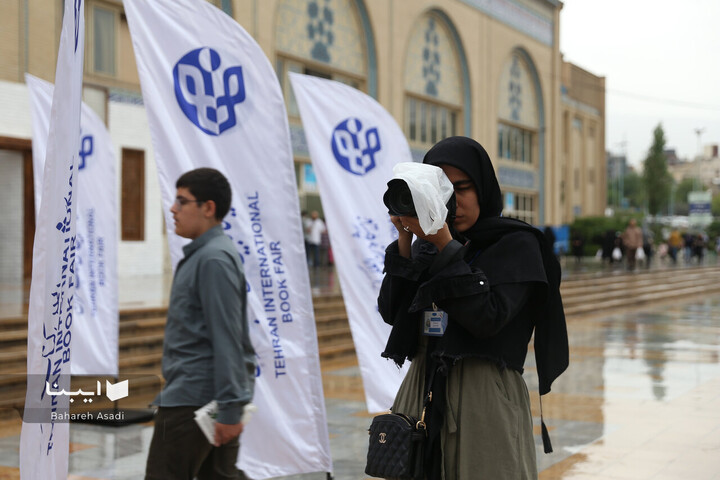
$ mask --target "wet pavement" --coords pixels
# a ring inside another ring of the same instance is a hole
[[[612,480],[616,479],[687,480],[720,479],[720,294],[708,297],[611,315],[569,319],[570,367],[553,385],[553,392],[543,398],[543,414],[553,442],[554,454],[543,454],[539,432],[539,410],[536,374],[532,352],[527,359],[525,378],[529,388],[536,427],[536,442],[540,480]],[[152,427],[148,425],[113,427],[71,424],[70,479],[142,479]],[[364,458],[367,447],[367,429],[372,416],[365,411],[359,370],[355,364],[323,371],[331,451],[336,480],[364,479]],[[18,478],[19,422],[5,422],[0,425],[0,479]],[[283,478],[297,480],[323,480],[327,475],[318,473]],[[330,292],[338,287],[325,278],[320,288]],[[330,270],[315,275],[331,275]]]

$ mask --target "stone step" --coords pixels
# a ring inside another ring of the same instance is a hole
[[[720,293],[720,285],[703,285],[699,286],[690,286],[669,290],[664,290],[657,292],[648,291],[621,298],[613,299],[606,299],[601,305],[590,303],[579,303],[565,308],[566,318],[571,319],[577,316],[595,314],[608,314],[614,311],[624,309],[626,310],[649,304],[661,304],[681,299],[683,300],[713,293]]]
[[[700,286],[697,278],[688,278],[665,283],[649,282],[642,285],[624,285],[619,289],[605,290],[607,289],[590,289],[568,295],[563,292],[563,302],[566,307],[578,304],[593,304],[597,309],[597,303],[604,307],[604,302],[609,299],[618,300],[626,299],[634,297],[638,291],[649,293],[660,293],[665,292],[672,294],[674,290]]]
[[[671,273],[683,274],[683,272],[690,273],[720,271],[720,263],[716,264],[710,265],[671,266],[667,265],[650,269],[645,269],[640,267],[635,270],[630,272],[623,268],[598,270],[589,272],[579,273],[573,273],[564,276],[562,282],[580,282],[588,280],[594,280],[602,278],[625,277],[641,275],[661,275]]]
[[[120,318],[119,327],[120,334],[129,333],[137,331],[147,331],[151,330],[164,331],[166,320],[165,314],[160,316],[155,316],[139,318],[125,319]]]
[[[343,296],[339,293],[330,293],[332,294],[314,295],[312,300],[314,308],[316,309],[324,307],[329,304],[338,303],[343,303]]]
[[[328,313],[320,315],[315,316],[316,329],[318,332],[327,329],[332,329],[342,325],[346,325],[348,320],[347,314],[344,309],[342,311],[338,311],[333,313]]]
[[[338,339],[351,339],[352,337],[350,328],[347,320],[345,324],[346,325],[331,329],[317,330],[319,350],[322,351],[324,346],[329,344]]]
[[[603,285],[621,285],[625,283],[641,281],[651,279],[662,279],[667,281],[671,281],[676,278],[684,278],[695,277],[702,278],[711,275],[716,275],[720,274],[720,266],[709,266],[707,267],[683,268],[670,268],[659,270],[654,270],[648,271],[638,270],[634,272],[598,272],[568,279],[563,279],[561,287],[564,290],[573,290],[577,288],[590,287],[595,287]]]
[[[351,338],[323,346],[320,350],[320,357],[322,364],[327,360],[332,360],[345,359],[356,355],[354,343],[353,343]]]
[[[314,310],[316,317],[340,311],[341,312],[345,312],[345,307],[344,300],[341,298],[329,302],[325,302],[314,306]]]
[[[659,286],[668,286],[692,283],[702,285],[710,283],[720,276],[720,269],[702,269],[688,272],[678,271],[674,272],[631,274],[612,277],[600,277],[594,280],[569,281],[562,284],[561,291],[564,299],[585,299],[587,294],[594,295],[601,292],[606,296],[622,296],[623,292],[642,290]]]
[[[8,318],[0,318],[0,332],[24,329],[27,329],[27,317],[10,317]],[[2,334],[0,333],[0,337]]]
[[[563,299],[581,300],[592,299],[599,294],[605,297],[620,298],[627,295],[628,292],[637,291],[654,290],[658,288],[672,289],[674,287],[681,287],[687,285],[702,285],[709,282],[708,277],[682,277],[673,279],[642,279],[632,282],[621,282],[613,285],[605,284],[600,284],[587,287],[566,289],[561,287],[561,292]]]

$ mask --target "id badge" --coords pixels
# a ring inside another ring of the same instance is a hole
[[[444,335],[448,322],[448,314],[441,310],[435,308],[432,310],[425,310],[424,314],[423,335],[440,337]]]

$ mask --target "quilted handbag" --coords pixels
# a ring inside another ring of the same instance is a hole
[[[369,429],[369,446],[365,471],[367,475],[393,480],[423,479],[424,449],[426,438],[426,426],[423,419],[419,420],[409,416],[401,414],[390,413],[374,417]]]

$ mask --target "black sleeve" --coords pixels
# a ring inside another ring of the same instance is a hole
[[[535,284],[531,283],[513,283],[511,284],[502,284],[491,288],[487,291],[479,294],[442,300],[437,303],[437,307],[448,313],[449,321],[456,322],[475,337],[484,338],[495,335],[515,317],[522,309],[532,294]]]
[[[480,268],[469,265],[464,259],[465,250],[459,242],[454,240],[439,254],[425,256],[421,253],[410,259],[399,256],[396,243],[390,245],[386,251],[385,267],[386,271],[378,300],[379,310],[385,322],[392,325],[400,318],[436,306],[448,313],[450,322],[457,322],[476,338],[484,338],[497,334],[521,310],[533,293],[537,282],[511,282],[491,285],[486,275]]]
[[[432,308],[434,305],[448,313],[449,321],[458,323],[478,339],[495,335],[515,317],[522,309],[544,277],[544,273],[530,274],[525,281],[520,281],[516,278],[493,285],[480,267],[468,264],[464,259],[464,249],[460,249],[453,255],[446,247],[441,254],[436,256],[428,271],[431,275],[417,286],[416,294],[410,302],[410,313]],[[535,270],[533,265],[528,265],[528,260],[535,258],[518,253],[516,257],[526,257],[519,260],[511,258],[498,263],[509,265],[517,261],[527,261],[522,267],[526,272]],[[488,250],[485,255],[500,255],[501,252],[492,252]],[[448,250],[448,258],[442,257]],[[506,250],[514,252],[519,250]]]
[[[405,258],[399,254],[397,240],[388,246],[386,250],[384,276],[378,299],[378,309],[384,321],[393,326],[398,315],[407,315],[412,300],[420,283],[419,279],[428,266],[428,262]]]

